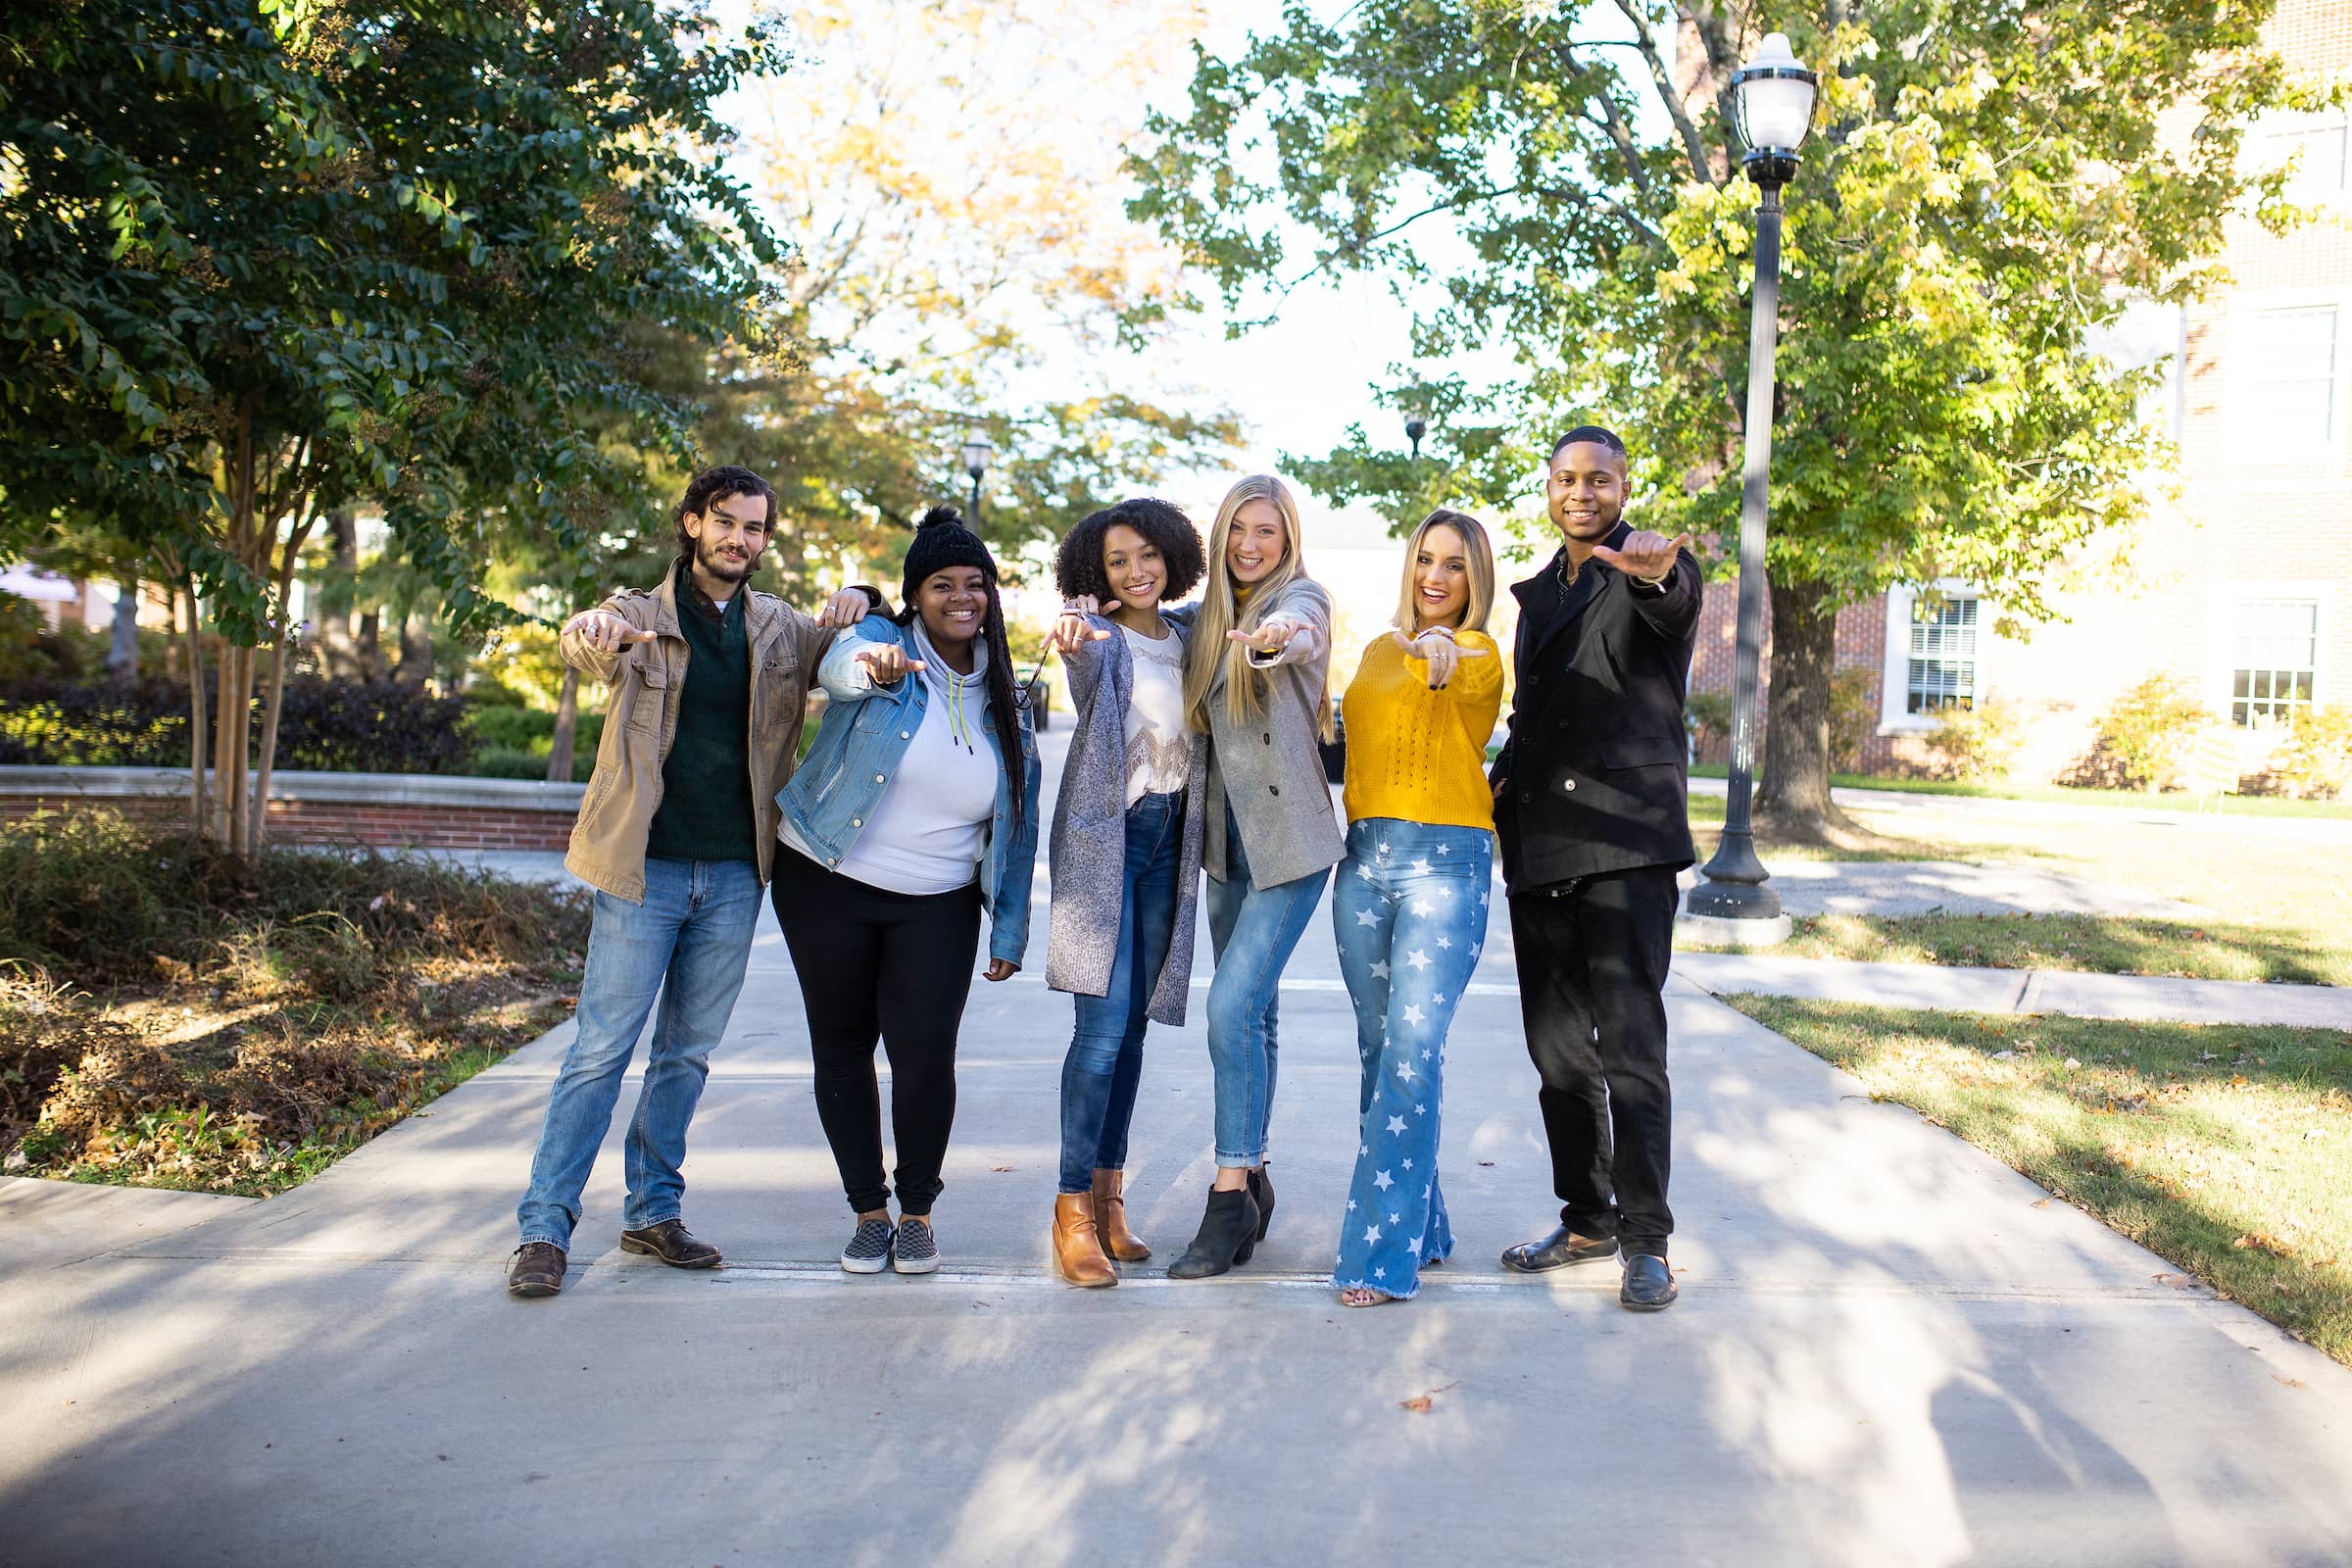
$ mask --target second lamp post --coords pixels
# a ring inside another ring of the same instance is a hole
[[[1691,916],[1751,923],[1750,930],[1770,941],[1787,934],[1780,899],[1755,852],[1750,824],[1765,594],[1764,561],[1774,401],[1782,214],[1780,190],[1793,177],[1809,127],[1818,87],[1818,76],[1795,59],[1785,34],[1766,35],[1755,54],[1733,77],[1732,94],[1739,130],[1747,149],[1744,172],[1763,193],[1758,210],[1747,393],[1731,750],[1725,826],[1717,852],[1702,869],[1706,880],[1690,892],[1686,907]]]

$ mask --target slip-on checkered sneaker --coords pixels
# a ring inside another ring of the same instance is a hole
[[[896,1229],[886,1220],[871,1219],[861,1221],[840,1256],[840,1266],[846,1271],[857,1274],[871,1274],[880,1272],[891,1263]]]
[[[940,1266],[940,1256],[930,1224],[924,1219],[910,1223],[902,1223],[892,1250],[892,1266],[901,1274],[925,1274],[936,1271]]]

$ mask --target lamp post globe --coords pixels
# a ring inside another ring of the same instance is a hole
[[[1763,38],[1754,56],[1734,74],[1731,91],[1736,123],[1746,149],[1742,168],[1759,190],[1747,397],[1743,413],[1744,454],[1731,750],[1724,834],[1686,906],[1690,916],[1725,923],[1729,933],[1770,943],[1788,935],[1788,923],[1754,848],[1751,825],[1764,605],[1769,466],[1774,410],[1782,215],[1780,191],[1794,176],[1818,93],[1818,76],[1796,60],[1784,33]]]
[[[1410,444],[1412,458],[1417,461],[1419,447],[1427,429],[1427,420],[1416,415],[1406,417],[1403,428]]]
[[[971,481],[970,511],[972,523],[976,528],[980,520],[981,482],[992,463],[996,449],[984,433],[973,432],[962,442],[961,453],[964,469]]]

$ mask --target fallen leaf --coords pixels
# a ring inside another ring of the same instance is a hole
[[[994,1172],[1002,1173],[1013,1171],[1014,1167],[1007,1165],[995,1165],[990,1168]]]
[[[2175,1273],[2160,1273],[2150,1277],[2157,1282],[2178,1289],[2194,1289],[2198,1283],[2194,1276]]]
[[[1400,1401],[1400,1408],[1416,1413],[1427,1413],[1432,1407],[1432,1399],[1428,1395],[1421,1395]]]
[[[2278,1373],[2273,1372],[2274,1379],[2283,1385],[2290,1388],[2301,1388],[2305,1386],[2303,1382]]]
[[[1496,1163],[1492,1160],[1480,1160],[1476,1162],[1481,1166],[1488,1167],[1492,1167]]]
[[[2050,1195],[2034,1201],[2030,1206],[2037,1208],[2046,1208],[2053,1200],[2054,1195]]]

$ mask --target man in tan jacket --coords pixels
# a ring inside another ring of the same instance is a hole
[[[550,1297],[560,1292],[584,1187],[607,1130],[634,1046],[660,995],[645,1077],[626,1140],[622,1248],[684,1268],[715,1267],[721,1253],[689,1233],[680,1219],[685,1138],[709,1066],[740,990],[777,838],[776,795],[794,768],[808,692],[836,630],[884,606],[873,589],[844,589],[814,618],[747,585],[773,528],[773,490],[748,468],[717,467],[694,476],[676,512],[679,558],[657,588],[622,591],[565,624],[560,646],[566,663],[607,684],[612,694],[594,769],[572,836],[565,865],[595,890],[593,925],[571,1045],[553,1088],[518,1220],[521,1237],[506,1281],[514,1297]]]

